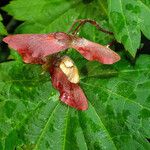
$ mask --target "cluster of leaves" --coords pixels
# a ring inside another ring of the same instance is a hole
[[[96,62],[89,62],[73,50],[69,50],[67,53],[75,62],[79,69],[81,77],[80,84],[84,91],[89,101],[89,110],[81,112],[62,104],[59,100],[59,94],[51,85],[49,74],[43,74],[40,66],[36,65],[24,64],[18,55],[12,51],[11,55],[17,60],[0,64],[0,150],[26,149],[26,150],[37,149],[82,149],[133,149],[150,149],[150,145],[147,139],[150,138],[150,55],[140,55],[133,66],[127,59],[124,53],[119,53],[122,57],[121,61],[111,66],[105,65],[101,65]],[[16,29],[15,33],[46,33],[60,31],[66,32],[72,24],[74,20],[81,18],[88,18],[97,21],[105,28],[113,31],[117,41],[122,43],[131,56],[135,57],[136,51],[140,45],[141,31],[148,38],[150,38],[150,6],[149,0],[117,0],[113,1],[109,0],[74,0],[76,1],[68,0],[31,0],[12,0],[10,4],[6,5],[3,9],[16,19],[25,22]],[[93,27],[87,24],[82,29],[80,36],[105,45],[114,37],[99,32]]]

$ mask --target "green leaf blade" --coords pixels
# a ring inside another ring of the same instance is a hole
[[[148,61],[150,61],[150,57],[143,54],[137,61],[136,66],[132,67],[124,64],[124,67],[126,66],[126,68],[123,68],[121,63],[116,64],[115,67],[120,73],[115,77],[107,78],[103,77],[103,78],[97,76],[95,79],[93,75],[91,78],[84,78],[82,82],[82,86],[87,94],[88,98],[93,104],[98,115],[101,117],[104,124],[112,136],[117,148],[121,147],[117,141],[122,141],[120,145],[127,145],[122,148],[125,149],[130,146],[129,140],[135,146],[142,148],[140,149],[145,149],[149,146],[148,142],[143,139],[143,136],[148,137],[149,131],[149,122],[148,118],[150,118],[149,114],[150,110],[150,103],[149,98],[150,94],[150,84],[149,80],[150,76],[149,72],[150,68]],[[139,139],[143,143],[139,145]],[[101,65],[97,65],[96,70]],[[122,140],[123,137],[127,139]],[[147,118],[142,118],[145,116]],[[133,136],[131,139],[131,135]],[[118,135],[119,132],[119,137]]]
[[[3,20],[1,14],[0,15],[0,35],[7,35],[7,32],[2,22]]]
[[[140,40],[141,36],[140,31],[140,24],[138,16],[138,14],[137,14],[129,9],[128,7],[136,4],[135,3],[134,1],[131,1],[131,5],[130,2],[126,0],[124,1],[120,0],[116,1],[113,1],[109,0],[108,5],[109,3],[109,14],[110,22],[114,30],[115,38],[116,36],[117,41],[123,43],[123,46],[124,44],[126,50],[130,53],[132,57],[135,57],[137,49],[139,48],[140,44]]]
[[[60,101],[58,92],[52,86],[50,79],[49,73],[43,73],[42,67],[38,65],[24,64],[18,54],[13,52],[11,56],[16,60],[0,64],[0,149],[36,149],[41,150],[46,149],[78,150],[96,149],[109,150],[119,149],[124,150],[129,149],[134,150],[141,149],[145,150],[150,149],[150,145],[147,140],[150,136],[150,86],[150,55],[142,55],[137,58],[135,65],[130,64],[123,55],[121,60],[117,63],[113,65],[103,65],[96,62],[89,62],[74,50],[69,50],[65,53],[72,58],[79,69],[81,80],[80,85],[87,97],[89,105],[89,110],[81,112],[69,107]],[[75,1],[61,0],[56,0],[52,1],[46,0],[42,1],[38,0],[29,1],[13,0],[8,5],[3,8],[16,19],[23,21],[25,22],[17,28],[16,33],[34,33],[67,32],[74,20],[84,18],[96,20],[101,26],[109,30],[110,28],[107,20],[109,19],[116,39],[123,44],[130,54],[134,57],[139,46],[141,35],[140,30],[145,36],[149,38],[149,22],[147,18],[149,18],[149,8],[150,4],[148,0],[129,1],[125,0],[108,1],[108,11],[107,8],[107,2],[103,0],[93,1],[90,0],[86,1],[79,0]],[[90,40],[98,43],[102,43],[106,45],[112,40],[112,36],[99,32],[96,28],[86,24],[81,30],[80,35]]]

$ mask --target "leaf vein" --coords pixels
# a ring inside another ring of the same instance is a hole
[[[119,94],[115,93],[109,89],[102,87],[98,87],[101,89],[109,93],[110,95],[110,93],[118,97],[124,98],[125,100],[135,104],[142,108],[144,108],[150,111],[150,108],[146,107],[135,101],[131,100],[128,98]],[[95,88],[93,85],[82,82],[81,83],[91,87],[94,87]],[[119,98],[119,100],[120,100],[120,99]]]
[[[45,133],[47,129],[53,115],[60,103],[58,103],[54,108],[52,112],[51,112],[49,117],[42,131],[39,136],[35,145],[34,150],[38,149],[39,144]]]
[[[64,132],[64,139],[63,146],[63,150],[65,150],[66,144],[66,138],[68,125],[68,119],[69,107],[67,109],[66,118]]]

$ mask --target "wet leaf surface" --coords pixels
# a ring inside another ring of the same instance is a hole
[[[120,42],[124,44],[125,49],[129,51],[130,54],[134,57],[135,57],[137,50],[140,46],[141,36],[141,30],[145,36],[150,39],[150,32],[149,28],[150,24],[150,5],[149,1],[137,0],[139,1],[133,0],[118,0],[114,1],[110,0],[108,1],[109,13],[109,19],[115,34],[116,39]]]
[[[52,86],[48,72],[44,74],[41,66],[37,65],[24,64],[19,56],[13,52],[12,55],[16,60],[0,64],[0,150],[12,150],[16,149],[23,150],[42,150],[51,149],[76,150],[112,149],[133,150],[142,149],[146,150],[150,148],[148,140],[150,136],[150,56],[146,55],[142,55],[137,58],[135,65],[131,65],[122,54],[122,60],[113,65],[102,65],[96,62],[88,62],[79,54],[72,49],[65,53],[72,58],[79,69],[81,80],[80,85],[84,91],[88,99],[89,107],[88,111],[78,111],[60,102],[58,92]],[[17,28],[16,33],[47,33],[59,31],[66,32],[76,18],[86,18],[93,19],[100,23],[103,27],[114,32],[115,37],[118,41],[122,42],[131,55],[135,56],[136,51],[140,43],[140,29],[146,37],[150,38],[149,23],[149,8],[150,4],[148,0],[128,1],[126,0],[108,1],[108,10],[106,0],[91,1],[81,0],[72,1],[64,0],[47,1],[35,0],[30,1],[14,0],[9,4],[3,8],[16,19],[23,21],[25,22]],[[105,45],[110,42],[113,37],[100,32],[88,24],[81,29],[80,35],[88,39]],[[108,20],[109,18],[111,27],[109,25]]]
[[[86,111],[78,111],[60,102],[58,92],[52,87],[48,73],[42,74],[41,66],[35,65],[24,64],[18,61],[3,63],[0,66],[0,136],[1,146],[4,149],[12,149],[15,147],[18,149],[22,147],[26,149],[71,149],[97,149],[121,149],[126,149],[130,146],[130,149],[146,149],[150,146],[146,138],[149,138],[150,133],[149,129],[150,107],[150,72],[150,65],[149,63],[150,57],[146,55],[139,57],[135,66],[131,66],[125,59],[112,66],[100,65],[96,62],[90,63],[83,60],[81,65],[79,54],[76,53],[76,62],[79,67],[83,66],[87,68],[87,73],[82,75],[80,84],[84,91],[89,101],[89,109]],[[114,72],[114,70],[118,73],[110,76],[110,72]],[[104,70],[110,70],[106,77],[107,72]],[[96,72],[92,72],[93,68]]]

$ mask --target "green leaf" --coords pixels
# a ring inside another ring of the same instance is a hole
[[[0,140],[2,149],[36,149],[40,150],[47,149],[98,149],[145,149],[149,149],[150,145],[146,139],[149,138],[150,132],[149,128],[150,122],[150,63],[149,65],[150,56],[144,55],[139,57],[135,66],[131,66],[125,59],[112,66],[102,65],[96,62],[90,62],[83,60],[75,51],[72,57],[76,57],[75,61],[79,67],[82,75],[80,84],[84,91],[89,101],[89,109],[86,111],[78,111],[60,102],[58,92],[52,87],[48,73],[43,74],[42,72],[41,66],[25,64],[19,61],[8,62],[0,64]],[[87,72],[81,72],[84,67]]]
[[[109,12],[109,17],[110,23],[112,26],[113,30],[115,34],[115,38],[120,42],[124,44],[126,50],[128,50],[130,54],[134,57],[135,57],[137,50],[139,47],[140,46],[141,34],[140,32],[142,31],[145,36],[150,39],[150,28],[149,30],[150,22],[150,5],[149,1],[135,0],[108,0]]]
[[[50,149],[55,150],[59,149],[68,150],[81,150],[108,149],[113,150],[118,149],[125,150],[150,149],[150,145],[147,140],[150,136],[150,61],[150,56],[146,55],[141,55],[137,60],[135,65],[131,65],[123,55],[121,61],[113,65],[101,65],[96,62],[88,62],[79,54],[73,50],[66,51],[66,54],[73,58],[80,72],[81,81],[80,85],[84,91],[88,99],[89,107],[88,111],[78,111],[60,102],[58,92],[52,87],[49,75],[49,73],[44,73],[40,65],[24,64],[19,56],[15,51],[10,54],[17,60],[0,64],[0,150],[12,150],[16,149],[23,150],[45,150]],[[131,55],[135,56],[136,51],[140,43],[140,29],[146,37],[150,38],[149,23],[149,8],[150,4],[148,0],[128,1],[108,1],[109,10],[107,10],[107,0],[78,0],[74,1],[68,0],[56,0],[52,1],[46,0],[28,0],[24,1],[20,0],[12,0],[8,5],[2,8],[16,19],[23,21],[25,22],[16,29],[16,33],[46,33],[60,31],[66,32],[75,20],[79,18],[87,18],[95,20],[103,27],[110,30],[108,19],[109,19],[116,38],[120,42],[122,42]],[[89,24],[85,24],[79,35],[96,42],[106,44],[111,41],[112,37],[100,32]]]
[[[7,32],[2,22],[3,18],[2,20],[2,17],[0,13],[0,35],[7,35]]]
[[[16,31],[16,33],[43,33],[56,32],[60,31],[63,32],[67,32],[71,26],[74,21],[79,18],[86,18],[95,20],[101,24],[104,28],[109,29],[109,26],[107,21],[105,21],[107,14],[107,4],[105,0],[101,1],[96,1],[78,0],[74,1],[62,0],[46,1],[48,0],[42,1],[32,0],[32,2],[28,0],[25,2],[21,0],[16,0],[18,1],[12,1],[2,9],[6,11],[16,19],[20,20],[25,22],[18,27]],[[108,43],[112,37],[98,31],[93,26],[86,24],[82,31],[82,32],[85,37],[95,41],[101,42],[105,44],[109,44]]]
[[[110,30],[109,22],[113,30],[116,40],[124,45],[125,49],[129,52],[132,57],[135,57],[137,50],[140,46],[141,34],[141,30],[145,36],[150,39],[150,28],[149,30],[150,22],[150,4],[148,0],[115,0],[117,1],[112,0],[108,0],[108,2],[104,0],[98,0],[94,1],[90,0],[78,0],[74,1],[68,0],[56,0],[52,1],[44,0],[45,1],[38,0],[34,0],[30,1],[30,0],[25,1],[19,0],[12,0],[9,4],[2,8],[6,11],[16,19],[26,21],[17,28],[16,33],[45,33],[61,31],[67,32],[71,25],[72,25],[73,21],[79,18],[86,18],[96,20],[103,27]],[[103,43],[107,45],[112,37],[102,33],[98,31],[93,27],[86,25],[82,31],[80,35],[92,40]],[[107,8],[107,3],[108,5],[108,11]]]
[[[145,138],[149,138],[150,132],[149,128],[150,126],[150,72],[149,74],[150,68],[150,56],[142,55],[137,61],[135,66],[128,65],[128,62],[124,60],[113,66],[102,66],[97,63],[92,67],[88,65],[87,68],[87,73],[89,77],[83,77],[81,84],[88,98],[95,109],[97,116],[101,119],[111,138],[115,143],[117,149],[149,149],[150,145],[148,143]],[[107,69],[108,75],[106,76],[105,68]]]
[[[3,36],[6,35],[7,35],[7,31],[6,31],[5,27],[2,22],[3,20],[2,16],[1,15],[0,13],[0,62],[4,61],[4,59],[5,61],[8,54],[7,52],[2,50],[3,47],[1,43],[2,41]],[[0,143],[0,145],[1,145],[1,144]]]

